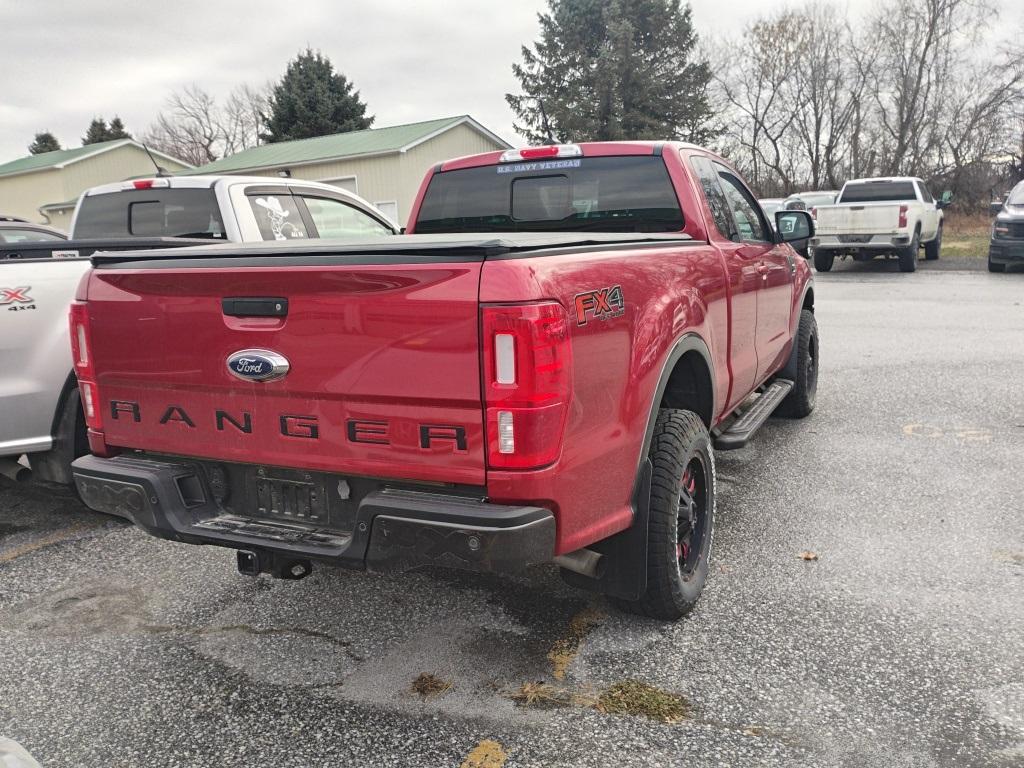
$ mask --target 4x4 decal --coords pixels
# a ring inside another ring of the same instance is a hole
[[[586,325],[590,317],[600,320],[606,320],[624,315],[625,306],[621,286],[617,285],[612,287],[580,293],[575,296],[575,308],[578,325]]]

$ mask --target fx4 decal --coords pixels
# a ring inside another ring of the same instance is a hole
[[[625,306],[621,286],[616,286],[580,293],[575,296],[575,308],[578,325],[586,325],[589,317],[600,320],[606,320],[624,315]]]
[[[16,302],[21,303],[32,303],[33,299],[27,294],[31,289],[30,285],[25,287],[7,288],[0,288],[0,305],[12,304]]]

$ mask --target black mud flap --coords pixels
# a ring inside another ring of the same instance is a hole
[[[640,466],[633,499],[634,518],[630,527],[623,531],[587,547],[603,555],[604,568],[601,577],[593,578],[561,568],[562,579],[574,587],[597,592],[625,600],[639,600],[647,591],[648,532],[649,507],[653,466],[649,459],[645,458]]]

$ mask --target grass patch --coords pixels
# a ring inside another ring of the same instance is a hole
[[[585,692],[581,693],[540,681],[525,683],[514,691],[508,694],[509,698],[521,705],[548,709],[572,706],[588,708],[597,708],[599,696]]]
[[[444,693],[452,688],[452,683],[437,676],[431,673],[422,673],[416,677],[411,686],[411,690],[425,699],[439,695]]]
[[[684,697],[654,687],[636,680],[627,680],[611,686],[601,693],[598,699],[597,707],[600,711],[612,714],[626,714],[645,717],[667,723],[675,723],[691,717],[692,707]]]
[[[990,239],[988,234],[966,236],[949,234],[944,235],[942,246],[942,256],[952,256],[982,258],[987,258]]]
[[[985,213],[977,214],[947,213],[944,217],[943,224],[944,234],[942,246],[943,255],[958,257],[987,258],[990,235],[993,217]]]

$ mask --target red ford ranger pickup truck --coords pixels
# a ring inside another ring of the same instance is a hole
[[[423,181],[404,238],[225,245],[95,255],[71,312],[73,352],[93,453],[74,462],[79,495],[92,509],[126,516],[155,537],[236,548],[241,572],[301,579],[318,562],[369,570],[404,570],[427,564],[501,573],[553,560],[570,583],[607,594],[624,609],[672,621],[692,609],[708,576],[715,510],[716,480],[713,450],[742,446],[772,412],[805,417],[815,405],[818,346],[811,272],[787,241],[806,241],[814,227],[805,211],[779,211],[773,228],[737,171],[709,151],[679,143],[637,142],[546,146],[460,158],[436,166]]]

